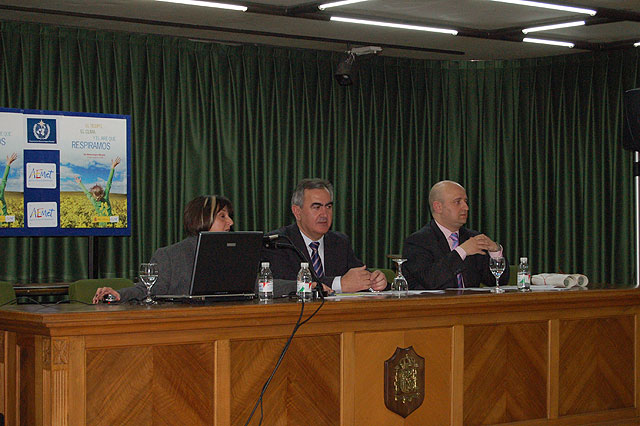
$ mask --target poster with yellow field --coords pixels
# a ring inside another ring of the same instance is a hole
[[[0,236],[60,236],[73,235],[102,236],[131,234],[129,218],[130,194],[130,116],[117,115],[27,110],[0,109],[0,173],[4,171],[3,178],[0,182]]]

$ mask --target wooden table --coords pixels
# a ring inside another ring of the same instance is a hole
[[[492,294],[488,293],[429,295],[396,299],[379,296],[328,302],[310,322],[300,328],[264,398],[264,425],[465,425],[507,423],[529,425],[638,424],[638,386],[640,289]],[[249,303],[190,306],[162,305],[152,307],[109,305],[15,306],[0,310],[0,383],[0,404],[8,425],[141,425],[162,424],[191,425],[240,425],[244,424],[299,315],[301,303],[278,301],[269,304]],[[384,401],[384,363],[399,349],[411,346],[425,361],[424,402],[405,419],[386,408]],[[319,303],[305,304],[305,317]],[[259,409],[251,424],[258,425]]]

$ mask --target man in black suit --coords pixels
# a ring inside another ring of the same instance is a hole
[[[494,257],[504,256],[502,247],[485,235],[463,227],[467,220],[469,207],[466,191],[461,185],[452,181],[440,181],[433,186],[429,195],[429,203],[433,219],[429,223],[406,239],[403,248],[403,257],[408,260],[401,267],[411,289],[435,289],[473,287],[478,287],[480,283],[487,285],[495,284],[495,279],[489,268],[489,256]],[[505,258],[506,269],[500,279],[500,284],[507,284],[509,277],[508,263]]]
[[[383,290],[387,283],[384,274],[380,271],[369,272],[360,260],[354,254],[348,237],[344,234],[331,230],[333,207],[333,187],[329,181],[318,179],[304,179],[297,186],[292,196],[290,206],[297,222],[269,233],[287,236],[295,246],[300,250],[316,273],[320,282],[331,290],[337,292],[355,292],[368,289]],[[301,261],[295,250],[279,248],[281,249],[264,249],[262,259],[269,262],[275,279],[296,280]]]

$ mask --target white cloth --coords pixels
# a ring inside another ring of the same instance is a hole
[[[547,273],[534,275],[531,278],[531,285],[545,285],[558,286],[567,288],[571,288],[577,286],[585,288],[588,283],[588,279],[585,275],[579,274],[567,274]]]

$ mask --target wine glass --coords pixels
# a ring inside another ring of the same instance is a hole
[[[489,262],[490,269],[492,273],[496,279],[496,285],[491,291],[494,293],[503,293],[506,291],[499,286],[499,279],[501,275],[502,275],[504,271],[506,266],[504,257],[490,257]]]
[[[140,263],[139,275],[141,280],[144,284],[147,290],[146,294],[146,298],[143,300],[143,304],[150,305],[158,303],[152,299],[151,294],[151,289],[155,283],[158,277],[158,267],[156,263]]]
[[[402,275],[401,268],[402,263],[406,262],[407,259],[399,258],[395,258],[391,259],[397,264],[397,271],[396,275],[393,280],[391,287],[392,294],[400,297],[400,296],[408,294],[408,283],[404,276]]]

